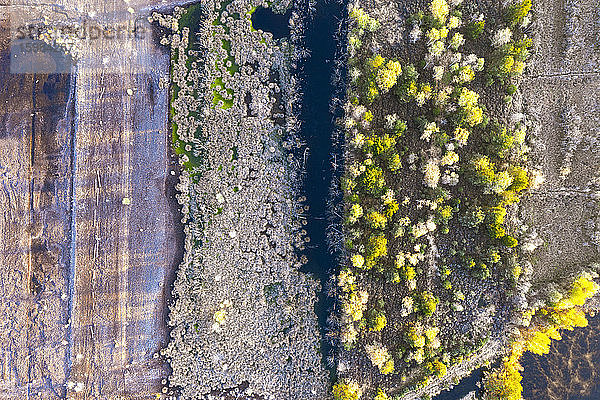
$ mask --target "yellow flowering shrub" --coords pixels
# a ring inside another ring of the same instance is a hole
[[[514,26],[518,24],[523,22],[524,19],[528,14],[532,7],[532,0],[523,0],[515,3],[510,7],[506,17],[507,22]]]
[[[464,146],[467,144],[470,132],[466,129],[460,126],[455,129],[454,134],[454,138],[457,142],[459,146]]]
[[[359,400],[362,394],[359,386],[357,382],[353,381],[345,381],[343,382],[339,382],[333,385],[333,389],[332,393],[335,400]]]
[[[429,362],[425,365],[426,370],[431,374],[435,373],[434,374],[439,377],[443,377],[447,372],[447,366],[442,362],[438,360],[433,360],[435,361]]]
[[[374,400],[388,400],[390,399],[387,395],[382,389],[378,389],[376,397],[375,396]]]
[[[599,288],[598,284],[586,277],[582,276],[574,282],[573,286],[567,297],[565,298],[559,303],[557,308],[562,309],[569,308],[575,306],[580,306],[584,304],[586,300],[592,297],[598,292]]]
[[[430,4],[430,9],[432,16],[440,22],[444,23],[449,13],[449,8],[448,3],[444,0],[432,0]]]
[[[358,292],[352,292],[347,295],[342,305],[343,312],[350,317],[351,321],[358,321],[363,317],[363,313],[366,308],[366,305],[368,301],[368,293],[365,291],[360,291]]]
[[[473,107],[469,109],[468,109],[466,113],[467,114],[465,120],[465,121],[468,125],[472,127],[480,124],[483,120],[483,110],[479,107]]]
[[[455,75],[454,81],[459,84],[462,84],[472,82],[475,77],[475,73],[471,67],[467,65],[462,67],[458,70],[458,73],[456,77]]]
[[[402,73],[402,70],[400,62],[392,60],[388,60],[384,67],[379,69],[376,74],[375,80],[380,91],[380,93],[386,93],[397,83],[398,77],[400,77]]]
[[[357,204],[353,204],[350,208],[348,217],[348,221],[351,225],[352,224],[358,221],[359,218],[363,216],[363,209],[361,205]]]
[[[440,164],[444,166],[447,166],[452,165],[458,162],[459,161],[459,157],[457,153],[453,151],[448,151],[442,158]]]
[[[356,254],[351,257],[351,262],[353,267],[358,269],[363,268],[364,264],[364,260],[363,256],[359,254]]]
[[[477,106],[479,98],[479,94],[469,89],[463,87],[459,96],[458,101],[458,105],[463,108],[468,109]]]
[[[426,342],[426,338],[422,333],[420,329],[414,326],[411,326],[408,331],[407,336],[408,342],[412,347],[416,348],[420,348],[425,346]]]
[[[369,225],[374,229],[385,229],[387,222],[387,218],[383,215],[380,213],[376,211],[372,211],[367,214],[366,219]]]
[[[385,59],[380,55],[379,54],[367,60],[367,64],[370,68],[374,70],[379,68],[385,63]]]

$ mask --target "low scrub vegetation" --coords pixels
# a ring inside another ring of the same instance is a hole
[[[379,374],[395,377],[397,385],[407,390],[425,385],[432,376],[443,377],[451,365],[459,363],[486,343],[492,335],[494,319],[509,319],[508,310],[502,316],[486,303],[486,291],[503,294],[515,289],[523,270],[518,262],[518,232],[509,220],[515,206],[529,185],[525,120],[508,122],[503,110],[492,112],[492,105],[510,105],[525,68],[531,42],[526,34],[531,1],[513,3],[494,22],[464,14],[459,0],[432,0],[427,9],[406,20],[406,53],[396,53],[377,42],[382,25],[359,6],[352,6],[349,12],[351,26],[348,39],[349,87],[344,119],[340,121],[347,135],[346,172],[341,183],[345,196],[345,242],[347,261],[340,269],[337,279],[342,312],[339,340],[346,349],[361,352]],[[452,322],[473,313],[473,303],[480,312],[469,332],[459,332]],[[387,398],[382,388],[379,398]]]

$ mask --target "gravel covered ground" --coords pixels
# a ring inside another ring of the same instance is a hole
[[[523,103],[532,123],[529,137],[532,149],[529,162],[542,172],[546,182],[524,199],[521,209],[522,220],[532,227],[527,234],[544,242],[530,258],[534,266],[533,284],[552,281],[554,275],[576,270],[600,261],[600,206],[598,202],[600,186],[600,79],[600,18],[595,1],[587,0],[580,1],[569,0],[565,1],[534,1],[534,51],[523,86]]]

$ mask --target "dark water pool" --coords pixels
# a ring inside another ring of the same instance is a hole
[[[335,127],[333,120],[334,116],[330,113],[330,103],[337,90],[332,83],[331,79],[334,72],[334,61],[338,44],[333,37],[345,8],[343,4],[329,0],[318,0],[315,13],[308,25],[305,40],[306,47],[312,55],[302,63],[300,74],[302,81],[303,102],[301,112],[302,130],[301,135],[309,150],[305,166],[304,192],[311,210],[306,229],[311,240],[306,252],[309,261],[303,271],[311,273],[321,281],[323,287],[325,287],[336,266],[336,257],[328,249],[327,229],[329,224],[327,200],[329,196],[329,189],[335,172],[331,162],[332,155],[337,151],[334,147],[332,137]],[[316,309],[321,329],[324,337],[327,323],[327,318],[334,300],[321,291]],[[323,341],[321,349],[324,355],[329,356],[332,349],[327,341]]]
[[[561,332],[563,340],[552,342],[549,355],[539,356],[527,352],[522,358],[523,372],[523,397],[527,400],[600,400],[600,336],[598,332],[600,328],[600,316],[589,317],[589,326],[585,328],[577,328],[573,331],[565,331]]]
[[[483,369],[478,369],[473,372],[468,376],[464,378],[456,385],[450,390],[442,392],[433,399],[438,400],[456,400],[461,399],[465,396],[471,392],[475,391],[479,394],[482,390],[476,385],[482,380],[483,374]]]
[[[284,14],[280,14],[274,13],[269,9],[261,7],[255,10],[251,16],[252,26],[254,29],[272,33],[273,34],[273,38],[278,39],[289,36],[289,28],[288,23],[291,15],[291,11],[289,11]]]

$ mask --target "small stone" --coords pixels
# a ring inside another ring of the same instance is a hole
[[[127,93],[129,96],[133,95],[133,90],[130,88],[127,89]]]
[[[82,392],[85,387],[84,383],[82,382],[77,382],[77,384],[75,386],[74,391],[77,393]]]
[[[228,234],[230,238],[234,238],[237,237],[237,234],[235,230],[230,230]]]
[[[131,204],[131,200],[127,197],[124,197],[122,200],[122,204],[125,205],[129,205]]]

